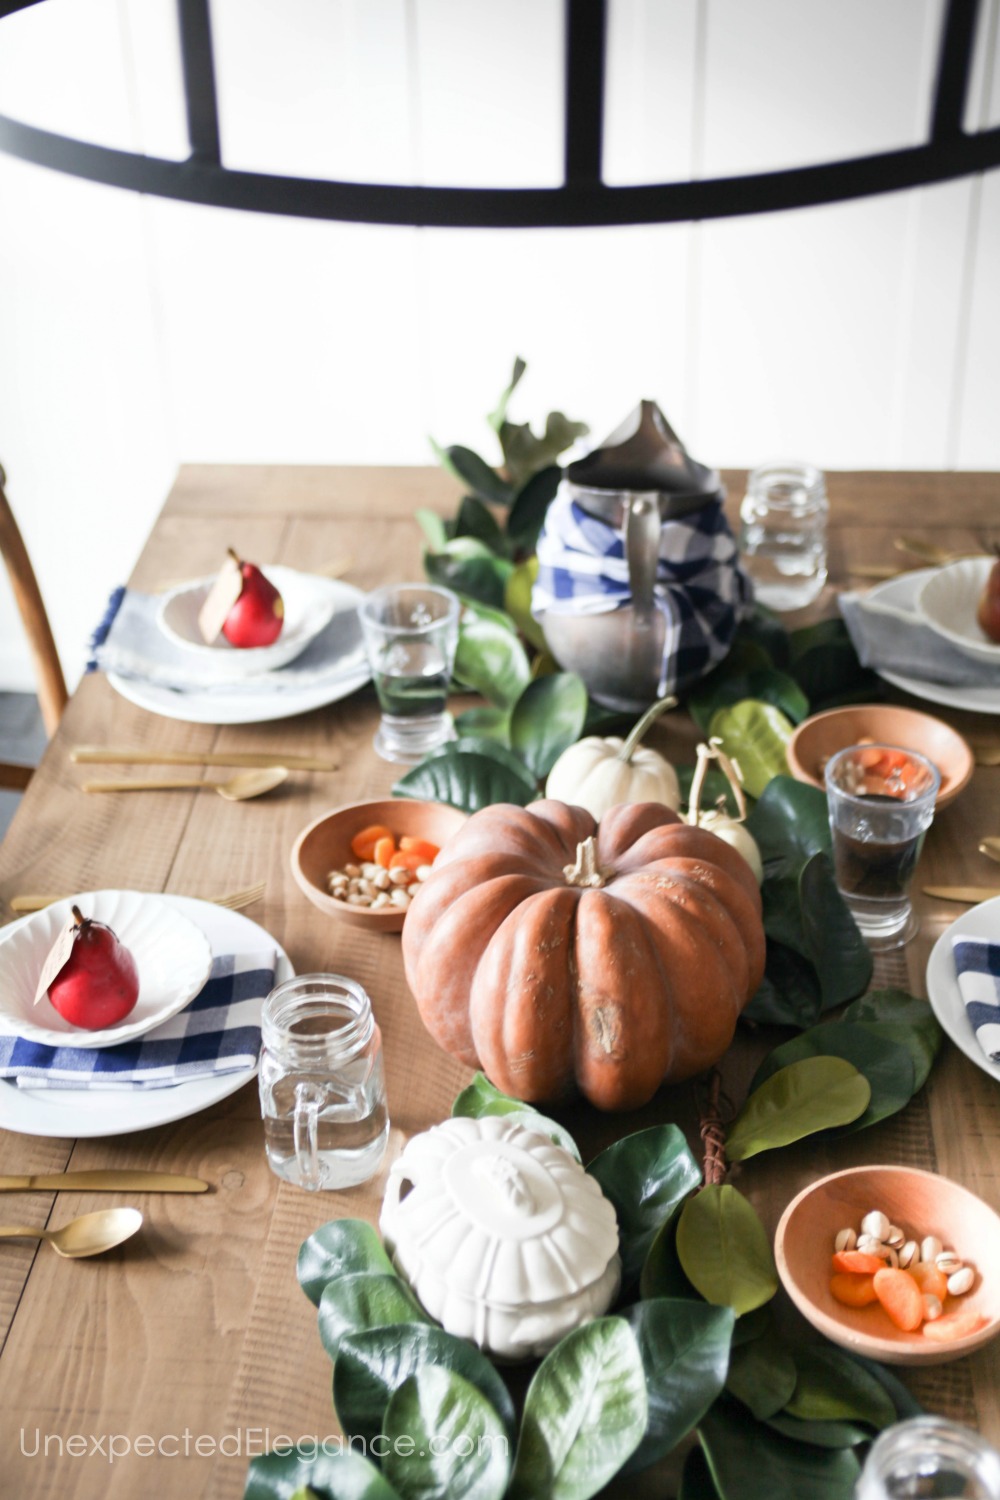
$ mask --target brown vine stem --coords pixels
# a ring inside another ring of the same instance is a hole
[[[721,1088],[721,1073],[716,1066],[707,1076],[707,1097],[699,1123],[700,1133],[704,1148],[703,1175],[705,1185],[719,1185],[724,1182],[728,1171],[728,1165],[725,1155],[725,1144],[726,1136],[721,1108],[722,1097]]]

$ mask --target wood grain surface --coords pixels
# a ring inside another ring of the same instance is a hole
[[[103,1140],[41,1139],[0,1131],[0,1172],[130,1166],[197,1174],[213,1184],[205,1197],[134,1197],[147,1216],[142,1235],[104,1258],[67,1264],[43,1246],[7,1242],[0,1252],[0,1491],[26,1499],[126,1500],[151,1490],[162,1500],[235,1500],[243,1491],[248,1456],[278,1439],[335,1434],[328,1361],[318,1342],[315,1311],[296,1286],[295,1261],[300,1241],[330,1217],[377,1217],[382,1179],[358,1190],[313,1196],[278,1182],[266,1167],[256,1087],[250,1083],[226,1101],[177,1124]],[[0,850],[0,900],[25,890],[81,890],[114,886],[208,897],[267,877],[266,897],[246,913],[280,939],[297,970],[346,972],[367,988],[383,1031],[392,1122],[390,1159],[409,1135],[444,1117],[467,1075],[424,1034],[403,979],[399,936],[369,934],[322,917],[293,885],[288,854],[299,830],[328,807],[388,794],[398,773],[371,750],[378,709],[371,688],[308,715],[268,724],[220,728],[163,720],[132,707],[95,675],[82,681]],[[196,465],[183,468],[130,582],[151,591],[214,569],[228,544],[257,559],[310,569],[353,557],[348,579],[362,587],[421,573],[417,506],[451,512],[459,491],[437,470]],[[964,1183],[1000,1210],[1000,1089],[949,1043],[924,1092],[900,1115],[863,1134],[763,1155],[732,1173],[771,1229],[791,1195],[820,1173],[861,1162],[896,1161],[931,1167]],[[906,565],[893,538],[914,531],[949,548],[975,547],[999,511],[1000,475],[830,474],[833,580],[847,582],[852,564]],[[332,773],[296,773],[274,795],[242,805],[179,791],[87,798],[78,786],[94,769],[70,764],[69,749],[80,742],[201,751],[231,748],[326,755],[338,766]],[[1000,769],[979,766],[967,791],[935,820],[922,854],[918,883],[993,883],[996,868],[976,852],[979,836],[1000,832]],[[979,1427],[1000,1446],[1000,1341],[970,1359],[904,1377],[926,1405]],[[581,1106],[560,1111],[588,1155],[630,1129],[675,1119],[697,1149],[698,1090],[691,1084],[665,1091],[634,1117],[598,1117]],[[880,963],[879,976],[922,994],[929,947],[963,909],[917,896],[921,934],[904,952]],[[41,1193],[0,1199],[0,1222],[57,1223],[110,1202],[107,1195]],[[768,1040],[743,1029],[724,1063],[724,1089],[735,1107]],[[649,736],[670,758],[692,763],[696,731],[682,715],[670,715]],[[676,1459],[607,1492],[640,1498],[674,1492]],[[1000,718],[932,709],[983,744],[1000,745]],[[738,502],[743,475],[728,474],[732,507]],[[833,587],[810,613],[831,611]]]

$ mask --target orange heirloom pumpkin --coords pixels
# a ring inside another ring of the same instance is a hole
[[[649,803],[615,806],[597,823],[585,809],[543,799],[527,809],[501,803],[479,811],[447,843],[408,911],[402,939],[406,976],[426,1027],[442,1048],[471,1067],[480,1067],[497,1087],[525,1101],[554,1100],[577,1089],[602,1110],[628,1110],[646,1104],[662,1082],[687,1079],[716,1063],[732,1041],[738,1016],[755,992],[763,975],[765,948],[758,883],[745,859],[715,834],[685,824],[666,806]]]

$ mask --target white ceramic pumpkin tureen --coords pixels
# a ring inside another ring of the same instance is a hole
[[[504,1360],[542,1356],[570,1329],[607,1311],[621,1283],[615,1211],[596,1182],[567,1151],[516,1121],[496,1115],[480,1119],[452,1118],[413,1138],[390,1170],[380,1222],[381,1234],[398,1272],[406,1279],[425,1310],[446,1329]]]

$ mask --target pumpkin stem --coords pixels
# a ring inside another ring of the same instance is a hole
[[[714,758],[712,751],[703,744],[699,744],[696,751],[697,757],[697,763],[689,794],[688,811],[688,821],[695,827],[699,826],[701,807],[701,796],[709,761]]]
[[[603,888],[605,880],[597,865],[595,840],[592,835],[577,845],[575,864],[565,866],[563,872],[568,885],[583,888]]]
[[[709,743],[713,748],[720,767],[728,781],[737,805],[739,822],[746,821],[747,809],[742,782],[742,776],[738,764],[728,756],[722,748],[722,743],[720,739],[714,737]]]
[[[704,1185],[722,1184],[725,1180],[728,1170],[725,1152],[726,1135],[721,1112],[721,1073],[716,1066],[708,1075],[708,1090],[705,1110],[699,1121],[699,1130],[705,1150],[703,1165]]]
[[[737,818],[733,821],[744,822],[747,816],[747,808],[738,765],[723,751],[721,739],[712,738],[708,745],[699,744],[697,748],[697,764],[690,788],[687,821],[695,827],[700,825],[701,797],[709,761],[716,760],[727,780],[737,806]]]
[[[645,733],[656,719],[663,713],[678,704],[676,697],[668,695],[652,704],[633,727],[617,755],[618,759],[626,764],[630,763],[632,756],[638,748]]]

